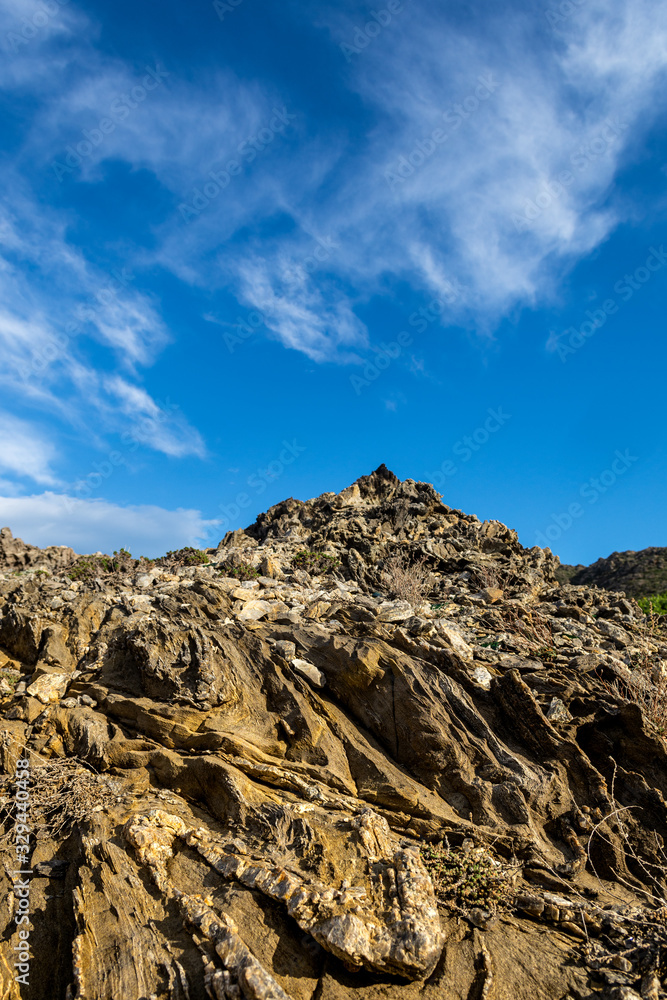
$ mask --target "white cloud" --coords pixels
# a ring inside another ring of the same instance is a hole
[[[211,203],[179,242],[179,226],[164,225],[161,259],[185,280],[212,288],[228,285],[247,306],[261,311],[272,334],[316,360],[350,360],[349,348],[363,348],[367,335],[353,314],[356,303],[404,280],[426,296],[439,295],[448,303],[443,323],[466,323],[484,333],[519,303],[537,304],[548,301],[564,272],[603,242],[626,215],[636,209],[614,196],[613,182],[630,148],[638,144],[663,104],[661,83],[667,66],[667,9],[647,0],[589,1],[553,35],[541,11],[514,16],[503,8],[476,32],[443,21],[441,10],[414,3],[350,62],[347,83],[361,98],[375,126],[356,143],[337,134],[301,139],[298,177],[293,162],[270,159],[270,169]],[[341,247],[320,272],[291,288],[285,288],[285,259],[299,260],[310,251],[314,232],[329,234]],[[262,238],[261,256],[251,236],[244,248],[230,238],[244,226],[250,229],[268,207],[292,217],[292,232],[281,241]],[[357,5],[318,5],[316,14],[330,26],[333,44],[352,39],[359,17]],[[449,134],[442,145],[430,140],[435,128]],[[388,182],[406,160],[405,178]],[[564,169],[572,175],[566,186],[558,181]]]
[[[208,292],[230,289],[244,305],[261,312],[270,335],[317,361],[354,361],[368,343],[368,333],[355,314],[356,305],[405,281],[426,297],[441,296],[448,304],[442,323],[464,323],[487,332],[516,304],[547,301],[563,272],[601,243],[632,208],[613,197],[613,182],[630,146],[636,145],[661,107],[667,48],[667,9],[649,0],[587,0],[552,33],[542,11],[491,10],[475,28],[442,16],[442,10],[414,0],[348,65],[345,83],[366,110],[371,127],[358,138],[340,126],[310,134],[303,115],[265,148],[189,223],[176,210],[155,227],[156,250],[133,251],[139,264],[166,266],[181,279]],[[187,202],[237,150],[241,142],[264,125],[284,99],[267,84],[242,82],[226,69],[186,81],[166,66],[169,76],[83,158],[71,179],[100,180],[105,159],[114,158],[151,171],[178,202]],[[46,167],[108,114],[112,101],[131,90],[144,71],[93,49],[93,23],[76,44],[79,71],[53,87],[44,87],[43,70],[33,67],[41,102],[21,155]],[[150,298],[127,291],[95,312],[83,329],[116,351],[120,364],[132,370],[151,362],[168,338]],[[70,299],[95,296],[96,275],[74,250],[65,251],[64,222],[41,258],[59,260]],[[304,4],[319,25],[329,28],[333,47],[350,40],[361,20],[357,3]],[[317,273],[289,282],[289,270],[311,253],[315,234],[328,234],[340,247]],[[256,226],[276,215],[289,220],[284,239],[262,237],[258,252]],[[24,322],[42,325],[45,310],[26,298],[14,311]],[[43,245],[44,217],[31,205],[40,221],[32,244]],[[447,141],[436,145],[430,137],[436,128],[448,133]],[[517,225],[531,204],[539,206],[525,226]],[[574,179],[559,189],[558,178],[567,168]],[[4,0],[7,12],[23,10],[18,1]],[[407,176],[389,182],[402,162]],[[287,139],[299,135],[298,149]]]
[[[205,451],[201,437],[173,404],[168,417],[143,389],[136,387],[135,394],[141,394],[141,407],[131,406],[126,393],[105,392],[103,370],[115,369],[135,375],[138,367],[151,365],[170,338],[164,324],[148,295],[131,287],[131,271],[119,272],[122,280],[94,269],[79,250],[68,244],[64,221],[44,207],[37,206],[26,192],[25,185],[10,176],[11,208],[0,212],[0,233],[3,237],[0,257],[0,382],[8,399],[13,398],[21,407],[32,406],[69,424],[93,446],[103,443],[104,434],[128,432],[148,447],[176,457],[192,454],[202,457]],[[101,371],[89,361],[88,338],[111,350],[100,362]],[[119,374],[106,382],[113,387],[131,384]]]
[[[58,481],[50,467],[56,456],[56,450],[52,443],[47,440],[31,425],[9,414],[0,412],[0,471],[13,474],[22,478],[27,478],[44,485],[55,485]]]
[[[105,500],[82,500],[51,492],[46,492],[38,495],[17,497],[0,496],[0,524],[10,527],[14,535],[29,543],[43,547],[49,545],[68,545],[81,554],[102,551],[110,553],[122,547],[128,548],[134,555],[159,556],[170,550],[189,545],[214,544],[216,520],[206,520],[198,510],[181,508],[171,510],[151,505],[120,506]]]
[[[280,272],[280,262],[256,258],[249,262],[244,262],[239,269],[240,287],[238,294],[241,300],[261,313],[265,324],[287,347],[300,350],[315,361],[340,360],[354,360],[357,356],[348,349],[367,347],[367,330],[355,315],[348,300],[341,294],[324,295],[322,289],[307,279],[286,283]]]
[[[105,380],[105,389],[118,400],[121,411],[130,418],[133,438],[156,450],[173,457],[183,457],[187,455],[195,455],[202,458],[207,454],[204,443],[198,432],[189,425],[176,406],[168,402],[161,408],[143,388],[129,383],[117,375]]]

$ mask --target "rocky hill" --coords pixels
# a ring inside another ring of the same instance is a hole
[[[153,563],[122,554],[81,558],[52,549],[21,563],[20,543],[4,533],[4,572],[0,573],[0,737],[3,885],[0,997],[47,1000],[286,1000],[535,1000],[656,1000],[667,995],[667,812],[667,637],[649,628],[636,603],[616,593],[556,581],[557,560],[546,550],[521,548],[514,531],[449,508],[430,485],[398,479],[383,466],[343,491],[306,502],[286,499],[203,555],[186,549]],[[28,912],[29,938],[20,938],[18,922]],[[26,965],[29,987],[15,981]]]
[[[599,559],[589,566],[576,566],[562,565],[557,571],[559,578],[577,585],[593,586],[620,591],[634,597],[648,596],[667,592],[667,547],[651,547],[638,551],[613,552],[609,557]]]

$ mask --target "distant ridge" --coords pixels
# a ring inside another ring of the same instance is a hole
[[[634,597],[648,596],[667,591],[667,547],[650,547],[639,551],[614,552],[608,557],[599,559],[589,566],[562,564],[556,571],[557,579],[562,582],[568,582],[574,585],[596,586],[611,591],[623,591],[628,595]]]

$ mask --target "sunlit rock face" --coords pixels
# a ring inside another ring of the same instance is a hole
[[[204,554],[183,550],[157,561],[77,556],[68,549],[33,549],[3,531],[0,541],[0,750],[3,773],[3,924],[0,996],[23,997],[13,969],[21,895],[14,888],[17,760],[29,760],[29,845],[30,997],[71,1000],[248,998],[434,1000],[661,996],[664,946],[667,638],[624,594],[558,583],[558,560],[547,550],[522,548],[514,531],[449,508],[431,485],[399,480],[383,466],[344,490],[304,502],[288,498]]]

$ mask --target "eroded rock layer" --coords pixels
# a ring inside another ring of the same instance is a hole
[[[19,897],[14,889],[17,759],[30,760],[30,997],[71,1000],[247,998],[432,1000],[594,997],[654,1000],[665,994],[667,779],[667,639],[624,594],[558,584],[550,551],[522,549],[513,530],[453,511],[429,485],[399,480],[383,467],[344,490],[305,503],[287,499],[209,552],[207,564],[119,563],[100,576],[82,573],[74,553],[5,561],[0,581],[0,761],[3,772],[3,937],[0,946],[0,998],[26,996],[13,976]]]

